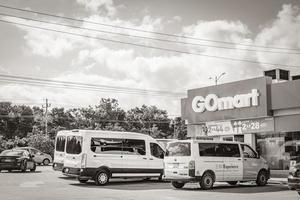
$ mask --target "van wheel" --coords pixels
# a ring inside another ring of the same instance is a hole
[[[101,170],[103,171],[99,171],[96,175],[95,180],[96,185],[106,185],[109,181],[109,175],[107,171]]]
[[[212,189],[213,187],[214,182],[214,178],[212,174],[210,172],[206,172],[202,177],[200,183],[201,188],[205,190]]]
[[[239,182],[237,181],[228,181],[227,183],[231,185],[235,185]]]
[[[172,181],[171,183],[173,187],[177,188],[178,189],[182,188],[182,187],[186,184],[182,182]]]
[[[262,186],[266,185],[268,180],[267,177],[267,175],[265,171],[260,171],[257,177],[256,183],[258,184],[256,185]]]
[[[43,162],[44,167],[45,166],[49,165],[50,161],[49,159],[44,159]]]

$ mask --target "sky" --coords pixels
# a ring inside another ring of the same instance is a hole
[[[158,50],[70,35],[26,27],[19,25],[0,22],[0,74],[5,74],[102,85],[174,92],[186,94],[188,89],[204,87],[215,83],[209,78],[225,73],[218,82],[223,83],[262,76],[264,70],[275,68],[274,65],[244,62],[208,57],[209,56],[219,56],[243,60],[251,60],[256,62],[289,65],[297,67],[280,67],[290,70],[292,75],[300,74],[300,55],[291,52],[300,53],[300,0],[174,0],[170,1],[162,0],[141,1],[137,0],[1,0],[0,5],[4,5],[89,21],[143,30],[148,32],[141,32],[98,25],[12,10],[0,7],[0,19],[11,22],[23,23],[35,26],[125,42],[170,49],[178,51],[190,52],[190,54]],[[138,95],[110,92],[101,92],[66,89],[7,83],[0,80],[0,100],[9,100],[15,103],[24,103],[32,105],[42,105],[46,97],[53,106],[70,108],[71,107],[94,105],[102,98],[118,98],[121,108],[128,109],[144,104],[156,106],[167,110],[170,116],[180,116],[180,101],[185,95],[173,97],[168,96]],[[187,43],[193,43],[193,45],[187,45],[122,36],[86,30],[95,29],[158,39],[176,40]],[[82,27],[86,29],[80,30],[5,16],[1,14],[7,14]],[[196,40],[161,36],[150,32],[157,32],[187,36],[205,40]],[[254,48],[250,45],[274,47],[279,47],[283,49],[273,49]],[[221,41],[235,44],[208,42],[207,40]],[[242,46],[238,44],[246,44],[251,46]],[[297,49],[292,51],[286,49]]]

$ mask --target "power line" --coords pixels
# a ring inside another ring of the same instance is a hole
[[[212,45],[207,45],[203,44],[186,42],[175,40],[164,39],[158,38],[149,37],[129,34],[103,30],[91,28],[82,27],[66,24],[56,22],[52,22],[43,20],[33,19],[31,18],[18,16],[4,13],[0,13],[1,16],[5,16],[20,19],[28,20],[36,22],[39,22],[47,24],[55,25],[77,29],[84,30],[93,31],[107,34],[118,35],[122,36],[138,38],[142,39],[146,39],[163,42],[172,43],[176,43],[186,45],[190,45],[204,47],[217,48],[222,49],[226,49],[244,51],[257,52],[270,53],[291,54],[300,54],[300,52],[277,51],[269,51],[265,50],[249,49],[233,47],[218,46]]]
[[[120,123],[118,122],[125,123],[145,123],[162,124],[169,124],[171,120],[151,121],[153,120],[146,121],[148,120],[107,120],[101,119],[99,120],[95,120],[96,124],[98,122],[109,122]],[[33,118],[36,116],[34,115],[22,115],[22,114],[18,116],[2,115],[0,115],[0,118]],[[54,117],[54,119],[72,119],[77,118],[73,116],[71,117]],[[87,118],[84,119],[88,120]]]
[[[46,28],[39,27],[21,23],[8,21],[4,20],[0,20],[0,22],[4,22],[6,23],[18,25],[31,28],[49,31],[66,34],[74,36],[86,37],[87,38],[100,40],[109,42],[118,43],[122,44],[135,46],[140,47],[153,49],[165,51],[178,53],[192,55],[196,55],[205,57],[214,58],[232,61],[245,62],[255,64],[271,65],[272,66],[290,67],[299,68],[300,66],[294,65],[288,65],[275,63],[261,62],[252,60],[242,59],[233,58],[220,56],[211,55],[205,54],[188,52],[179,50],[165,48],[154,46],[147,45],[134,43],[127,42],[99,37],[92,36],[74,33]]]
[[[261,48],[272,49],[276,49],[294,51],[299,51],[300,49],[296,48],[293,49],[285,47],[268,46],[260,45],[255,45],[239,43],[229,42],[202,38],[190,37],[192,36],[179,35],[167,33],[158,32],[145,30],[135,28],[120,26],[109,24],[91,21],[74,18],[57,15],[52,14],[33,10],[23,9],[6,5],[0,4],[0,7],[15,10],[42,15],[47,16],[64,19],[80,22],[103,26],[129,30],[146,33],[156,34],[158,35],[172,37],[188,39],[201,41],[219,43],[243,46]]]
[[[1,80],[0,78],[0,82],[19,83],[33,85],[45,86],[66,89],[75,89],[84,90],[95,91],[108,92],[123,93],[130,94],[143,95],[160,96],[164,96],[177,97],[185,95],[185,93],[178,93],[165,91],[151,90],[145,90],[132,88],[120,87],[115,87],[103,85],[87,84],[76,82],[57,81],[46,79],[35,78],[27,77],[16,76],[0,74]]]

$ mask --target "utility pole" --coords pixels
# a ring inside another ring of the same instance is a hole
[[[47,136],[48,132],[48,108],[51,107],[51,104],[48,103],[48,99],[46,97],[46,102],[44,107],[44,105],[41,107],[45,108],[45,133]]]

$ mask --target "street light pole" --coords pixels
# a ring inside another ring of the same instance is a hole
[[[214,79],[215,83],[215,85],[217,85],[219,80],[222,76],[226,74],[224,71],[223,73],[222,73],[218,76],[213,77],[215,78],[209,77],[209,79]]]

